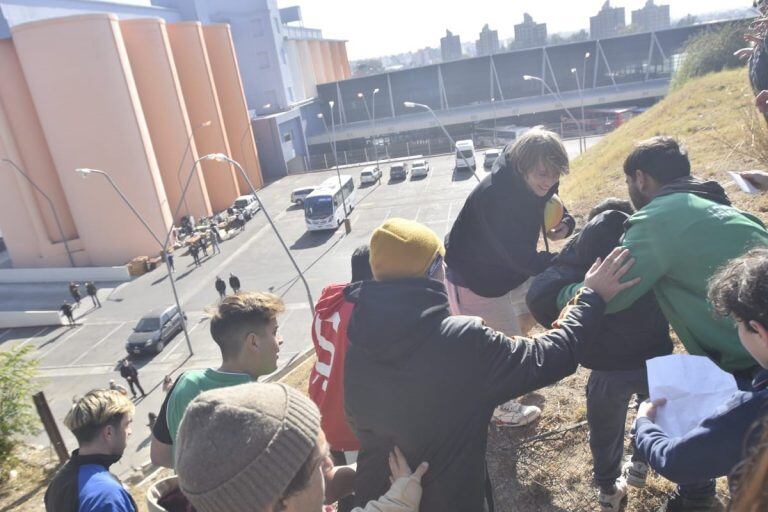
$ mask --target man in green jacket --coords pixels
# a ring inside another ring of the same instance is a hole
[[[628,249],[636,262],[626,278],[641,277],[640,283],[620,293],[608,304],[607,313],[623,311],[652,289],[665,316],[690,354],[707,356],[724,370],[734,374],[741,389],[749,389],[751,378],[758,365],[741,344],[733,322],[715,315],[707,299],[707,282],[718,268],[754,247],[768,246],[768,233],[759,219],[732,206],[722,187],[715,181],[704,182],[690,175],[690,161],[674,139],[667,137],[655,137],[638,143],[623,165],[630,197],[637,211],[626,223],[622,246]],[[714,502],[714,482],[681,486],[669,502],[665,510],[708,510],[707,503]],[[560,307],[564,306],[582,285],[576,284],[562,289],[558,299]]]

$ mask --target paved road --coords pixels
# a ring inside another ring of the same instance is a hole
[[[222,254],[207,258],[198,269],[188,257],[176,257],[177,281],[183,307],[187,314],[194,356],[189,357],[184,337],[179,334],[159,355],[136,359],[141,381],[149,397],[138,401],[134,432],[122,461],[115,466],[116,473],[123,475],[148,459],[149,430],[146,426],[148,412],[157,412],[163,399],[160,384],[165,374],[176,374],[180,368],[215,366],[220,360],[217,348],[209,335],[206,309],[215,306],[218,297],[213,285],[217,274],[226,279],[231,271],[239,276],[244,290],[270,290],[282,296],[288,309],[279,320],[281,333],[285,341],[281,350],[279,364],[283,365],[311,344],[310,333],[311,317],[308,298],[291,265],[261,212],[246,227],[244,232],[222,245]],[[349,257],[355,248],[368,242],[372,230],[389,217],[400,217],[416,220],[429,226],[441,237],[445,235],[476,182],[470,173],[454,173],[452,156],[430,158],[431,172],[423,179],[389,182],[387,166],[381,184],[356,189],[357,204],[351,216],[352,232],[345,236],[343,227],[334,232],[306,232],[302,209],[290,205],[289,196],[292,188],[319,183],[336,173],[330,171],[287,177],[267,187],[259,194],[308,280],[312,295],[316,299],[325,285],[349,280]],[[40,362],[40,389],[44,390],[56,419],[63,419],[73,398],[93,388],[107,386],[109,379],[121,380],[116,370],[116,362],[125,356],[124,342],[141,315],[156,305],[172,303],[171,288],[162,268],[112,290],[100,309],[83,308],[76,327],[0,330],[0,350],[29,345]],[[62,425],[62,432],[69,447],[77,446],[73,437]],[[359,185],[360,167],[342,171],[353,176]],[[572,156],[579,153],[577,141],[566,143]],[[48,444],[44,432],[30,441],[40,444]],[[0,304],[11,300],[0,287]],[[478,169],[481,178],[485,171]]]

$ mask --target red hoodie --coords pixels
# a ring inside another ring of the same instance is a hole
[[[309,382],[309,396],[317,405],[321,413],[321,426],[332,449],[340,451],[359,451],[359,442],[348,425],[344,409],[344,363],[348,345],[347,328],[353,308],[353,304],[345,300],[344,293],[345,284],[334,284],[324,288],[317,304],[312,329],[312,337],[318,361],[311,372]]]

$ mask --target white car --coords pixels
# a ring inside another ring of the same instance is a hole
[[[240,196],[236,198],[233,204],[234,209],[243,210],[248,217],[252,216],[260,210],[257,200],[253,194],[246,195]]]
[[[363,169],[361,173],[360,180],[361,185],[366,184],[370,184],[375,183],[381,179],[382,174],[379,168],[374,166],[370,166]]]
[[[291,194],[291,202],[299,205],[303,205],[304,199],[317,187],[304,187],[298,188],[293,190]]]
[[[486,151],[484,157],[484,168],[489,169],[491,168],[496,160],[500,156],[500,151],[495,149],[491,149]]]
[[[425,160],[418,160],[413,162],[411,166],[411,179],[415,178],[426,177],[429,172],[429,163]]]

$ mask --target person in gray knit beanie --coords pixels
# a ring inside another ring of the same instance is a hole
[[[251,383],[209,391],[201,394],[188,406],[178,432],[175,465],[181,490],[198,512],[321,512],[326,492],[324,479],[333,473],[328,456],[328,447],[320,426],[320,414],[314,403],[294,389],[281,384]],[[398,512],[417,511],[421,496],[421,478],[429,466],[424,462],[412,473],[401,451],[396,448],[389,458],[394,484],[388,493],[379,500],[370,502],[364,509],[357,508],[352,512]]]

